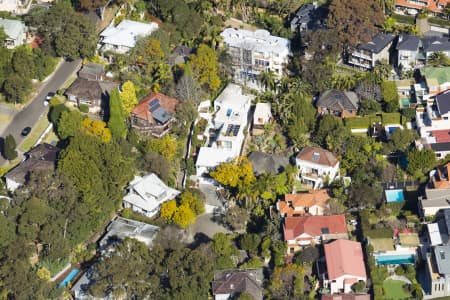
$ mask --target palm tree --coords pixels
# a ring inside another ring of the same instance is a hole
[[[332,79],[332,87],[336,89],[344,90],[348,90],[353,89],[356,84],[356,78],[353,76],[334,76]]]
[[[433,66],[447,66],[450,64],[450,60],[447,55],[443,52],[442,51],[438,51],[433,53],[429,56],[429,57],[427,62]]]
[[[274,109],[277,116],[283,126],[287,126],[287,125],[292,118],[293,116],[294,101],[291,99],[291,95],[289,94],[284,94],[277,98]]]
[[[269,70],[261,72],[258,76],[258,78],[261,84],[264,88],[266,90],[268,89],[273,91],[276,85],[276,77],[275,73],[271,70],[269,68]]]
[[[293,93],[301,95],[310,95],[311,93],[311,85],[299,77],[295,77],[291,79],[289,90],[292,94]]]

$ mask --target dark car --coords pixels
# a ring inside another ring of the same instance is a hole
[[[26,127],[22,130],[21,134],[23,137],[27,136],[31,131],[31,127]]]

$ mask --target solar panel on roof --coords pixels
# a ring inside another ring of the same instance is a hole
[[[160,108],[160,106],[159,101],[158,103],[153,105],[154,106],[150,106],[149,111],[153,113],[155,111],[159,108]]]
[[[235,125],[233,128],[233,135],[236,136],[237,136],[240,128],[240,125]]]
[[[153,113],[153,118],[160,123],[163,124],[165,123],[171,118],[172,114],[166,110],[162,108],[159,109]]]
[[[150,102],[150,106],[153,106],[158,103],[159,105],[159,99],[156,98]]]
[[[229,124],[231,125],[228,125],[226,132],[225,136],[226,134],[227,136],[230,135],[230,134],[233,130],[233,125]]]

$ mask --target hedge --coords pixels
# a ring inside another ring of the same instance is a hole
[[[428,19],[429,23],[432,24],[441,26],[450,27],[450,21],[441,18],[435,17],[431,17],[429,18]]]
[[[414,16],[410,16],[395,14],[395,13],[390,16],[395,19],[397,22],[407,24],[414,25],[415,23],[415,18]]]

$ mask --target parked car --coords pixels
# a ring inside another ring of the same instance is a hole
[[[31,131],[31,127],[26,127],[22,130],[21,135],[21,136],[26,137]]]
[[[46,97],[44,101],[44,106],[48,106],[50,101],[56,94],[53,92],[49,92]]]

